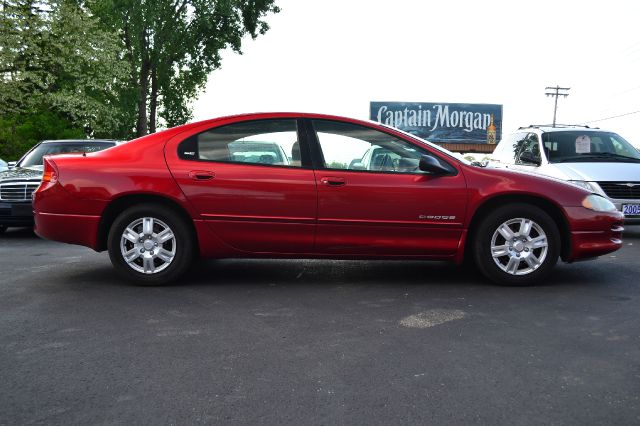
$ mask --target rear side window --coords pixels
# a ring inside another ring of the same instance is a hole
[[[235,123],[211,129],[188,138],[179,145],[178,152],[180,158],[187,160],[194,160],[218,162],[241,163],[276,166],[301,167],[300,145],[298,139],[297,124],[295,119],[281,119],[277,120],[264,120]]]

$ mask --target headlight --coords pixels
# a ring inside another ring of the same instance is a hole
[[[582,206],[588,209],[599,212],[606,212],[617,211],[615,205],[607,199],[601,196],[594,194],[589,194],[582,202]]]
[[[570,180],[569,182],[575,185],[588,190],[592,192],[600,192],[596,186],[591,183],[586,181],[574,180]]]

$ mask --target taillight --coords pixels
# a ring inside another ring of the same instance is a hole
[[[42,178],[42,184],[49,183],[53,184],[53,183],[57,182],[58,177],[58,173],[54,162],[48,158],[46,156],[43,161],[44,163],[44,170]]]

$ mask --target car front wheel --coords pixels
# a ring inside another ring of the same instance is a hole
[[[548,274],[556,263],[560,252],[560,238],[558,228],[553,219],[544,211],[536,206],[523,204],[512,204],[500,207],[487,216],[480,222],[475,235],[474,248],[474,253],[477,266],[484,275],[496,283],[504,285],[529,285],[537,283]]]
[[[146,204],[138,206],[131,207],[118,216],[111,227],[108,238],[108,245],[109,255],[112,263],[119,272],[127,278],[139,284],[146,285],[156,285],[165,284],[173,281],[186,271],[191,263],[194,252],[194,242],[189,228],[183,219],[174,211],[159,205]]]

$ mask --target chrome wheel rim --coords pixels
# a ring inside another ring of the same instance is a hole
[[[169,226],[161,220],[151,217],[144,217],[135,220],[128,225],[124,230],[121,237],[120,246],[122,256],[129,267],[138,272],[145,274],[153,274],[158,273],[166,269],[174,259],[176,254],[176,240],[175,235]]]
[[[524,218],[514,218],[499,225],[493,234],[491,241],[491,253],[494,262],[501,270],[511,275],[526,275],[538,269],[544,262],[548,253],[548,238],[542,227],[530,219]]]

